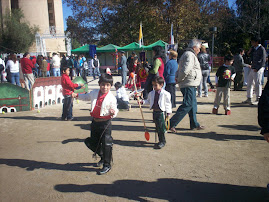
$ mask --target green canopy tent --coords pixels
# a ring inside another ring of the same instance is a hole
[[[117,48],[118,49],[122,48],[116,45],[110,44],[107,45],[99,48],[96,48],[96,52],[99,53],[111,52],[115,52]]]
[[[71,50],[72,53],[88,53],[89,51],[89,45],[87,44],[83,46],[76,49]]]
[[[139,50],[143,50],[143,48],[144,46],[139,47],[139,44],[136,42],[132,42],[134,43],[131,43],[118,49],[118,50],[125,51]]]
[[[168,43],[165,42],[161,40],[158,41],[147,46],[142,47],[145,49],[143,50],[153,50],[151,49],[155,46],[161,46],[164,50],[165,48],[165,47]]]

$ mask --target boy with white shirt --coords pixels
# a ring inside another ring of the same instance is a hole
[[[129,96],[127,94],[125,89],[120,82],[116,82],[114,85],[116,89],[116,93],[117,105],[118,109],[129,109]]]
[[[150,109],[153,109],[153,120],[155,124],[157,133],[158,133],[159,142],[153,147],[156,149],[160,149],[164,147],[166,143],[165,136],[165,134],[166,130],[164,116],[165,116],[164,112],[169,119],[169,116],[172,112],[171,97],[170,93],[163,89],[164,81],[165,80],[161,77],[157,76],[153,79],[152,83],[153,87],[154,90],[149,93],[148,98],[148,99],[143,101],[143,104],[148,104],[150,105]]]
[[[236,75],[235,70],[233,66],[231,66],[233,63],[233,56],[231,55],[226,55],[224,58],[224,64],[218,68],[216,75],[216,84],[217,88],[216,95],[212,112],[214,114],[218,114],[218,110],[219,106],[222,96],[222,94],[224,95],[224,99],[223,103],[225,111],[225,115],[229,115],[231,114],[230,107],[230,93],[231,81],[233,81]]]
[[[111,127],[112,129],[111,120],[113,118],[115,118],[118,112],[117,105],[117,101],[115,97],[110,90],[113,84],[113,79],[111,75],[107,74],[103,74],[100,76],[99,83],[100,89],[93,90],[89,93],[85,94],[79,94],[73,93],[71,97],[76,97],[81,100],[91,101],[91,113],[90,113],[93,118],[91,125],[91,137],[86,138],[85,141],[86,146],[94,152],[95,152],[102,158],[97,164],[97,166],[103,166],[103,168],[98,171],[97,174],[101,175],[106,173],[110,171],[111,169],[112,151],[113,139],[111,135]]]

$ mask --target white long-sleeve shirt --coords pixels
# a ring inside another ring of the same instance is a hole
[[[118,112],[117,105],[117,101],[114,95],[109,91],[105,98],[104,99],[102,103],[101,109],[100,112],[100,116],[106,116],[110,115],[110,109],[112,109],[116,112],[115,113],[113,117],[114,118],[115,118]],[[79,100],[90,101],[91,101],[91,112],[93,111],[96,104],[99,92],[99,89],[94,89],[96,90],[92,90],[90,93],[84,94],[79,94],[78,97]]]
[[[19,63],[17,60],[15,64],[12,60],[8,60],[7,62],[6,69],[9,69],[11,73],[19,73]]]
[[[172,112],[171,98],[171,94],[165,90],[163,89],[162,88],[159,97],[158,104],[161,110],[164,112],[171,114]],[[151,110],[154,103],[155,91],[156,90],[154,90],[150,92],[148,96],[148,99],[143,101],[143,104],[149,104],[150,106],[150,108]]]
[[[123,86],[117,90],[116,91],[116,97],[122,99],[124,101],[128,101],[129,103],[129,97],[126,92],[125,88]]]

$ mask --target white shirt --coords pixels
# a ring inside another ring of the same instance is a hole
[[[52,58],[51,63],[53,66],[53,68],[60,68],[61,63],[60,58],[58,55],[54,55]]]
[[[129,97],[126,92],[125,88],[123,86],[117,90],[116,91],[116,97],[123,100],[124,101],[128,101],[129,103]]]
[[[110,90],[104,99],[102,103],[102,104],[100,112],[100,116],[106,116],[110,115],[110,114],[109,110],[112,109],[115,111],[113,118],[115,118],[118,112],[117,105],[117,101],[114,95],[113,95]],[[94,89],[96,90],[92,90],[90,93],[84,94],[80,94],[78,95],[78,99],[86,101],[91,101],[91,112],[93,111],[96,104],[99,92],[99,89]]]
[[[12,60],[8,60],[7,62],[6,69],[9,68],[10,72],[13,73],[19,73],[19,63],[17,60],[15,64]]]
[[[171,114],[172,112],[171,98],[171,94],[165,90],[163,89],[162,88],[159,97],[158,104],[161,110],[164,112]],[[149,94],[148,97],[148,99],[143,101],[143,104],[149,104],[150,106],[150,108],[151,110],[154,103],[155,91],[156,90],[152,90]]]
[[[4,67],[5,69],[5,64],[4,59],[3,61],[0,57],[0,65],[1,63]]]

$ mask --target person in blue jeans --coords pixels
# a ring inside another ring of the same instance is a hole
[[[19,65],[19,61],[18,61],[16,56],[15,54],[11,54],[9,57],[9,61],[8,59],[6,66],[6,69],[9,69],[11,76],[11,83],[15,85],[21,86],[20,82]]]
[[[181,91],[183,95],[183,101],[182,105],[178,108],[176,112],[170,120],[170,131],[176,133],[176,127],[180,121],[184,118],[186,114],[189,114],[190,122],[190,128],[200,130],[205,128],[199,124],[196,117],[197,109],[196,93],[196,89],[200,84],[201,79],[202,75],[199,61],[198,60],[197,55],[200,51],[201,46],[201,42],[197,39],[193,39],[189,44],[187,49],[181,57],[179,61],[179,66],[176,77],[176,80],[179,85]]]
[[[178,54],[176,51],[170,50],[169,53],[169,60],[166,64],[164,69],[164,73],[163,75],[166,83],[165,90],[169,92],[171,95],[171,100],[172,108],[175,108],[176,106],[176,83],[175,78],[176,72],[178,68],[177,59]]]
[[[91,65],[93,68],[93,77],[95,80],[97,75],[98,79],[101,75],[100,72],[100,63],[98,57],[97,59],[97,54],[95,54],[93,59],[91,61]]]

